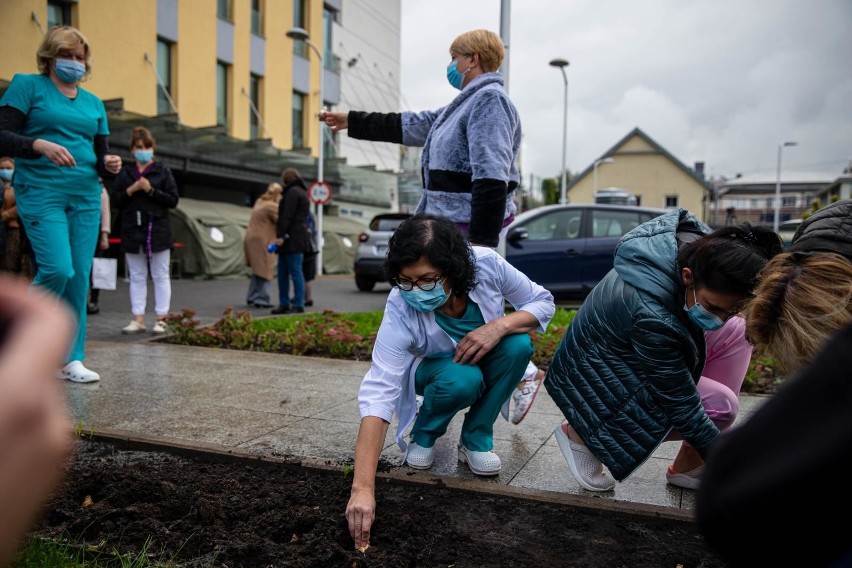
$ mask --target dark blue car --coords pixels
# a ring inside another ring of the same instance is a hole
[[[626,233],[640,224],[665,213],[667,209],[629,206],[594,204],[545,205],[519,214],[508,228],[505,239],[501,241],[499,250],[511,264],[548,290],[558,299],[583,299],[613,266],[613,253],[619,239]]]

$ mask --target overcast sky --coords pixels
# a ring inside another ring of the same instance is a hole
[[[636,126],[688,166],[703,160],[708,177],[766,173],[774,179],[779,142],[798,141],[798,147],[783,149],[783,170],[839,174],[852,158],[852,1],[848,0],[559,0],[516,0],[511,3],[511,28],[509,40],[509,94],[520,113],[524,135],[523,176],[557,177],[561,166],[564,84],[560,70],[547,64],[554,58],[568,59],[567,167],[574,172],[582,171]],[[401,77],[403,110],[436,109],[449,103],[457,92],[446,81],[449,45],[458,34],[480,27],[499,32],[501,0],[401,0]]]

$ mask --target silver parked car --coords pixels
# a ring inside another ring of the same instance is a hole
[[[360,291],[371,291],[377,282],[387,282],[383,266],[387,256],[388,240],[398,226],[412,215],[408,213],[381,213],[372,219],[367,230],[360,234],[358,246],[355,253],[354,264],[355,284]]]
[[[594,204],[566,204],[545,206],[529,210],[517,216],[507,229],[505,239],[501,241],[499,250],[510,264],[547,289],[557,298],[584,298],[612,267],[615,246],[623,235],[640,224],[665,213],[668,209],[618,205]]]

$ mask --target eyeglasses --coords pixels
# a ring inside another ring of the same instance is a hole
[[[438,284],[442,282],[443,276],[433,278],[421,278],[416,281],[412,281],[404,278],[398,277],[395,280],[396,287],[403,291],[411,291],[415,286],[423,291],[432,291]]]

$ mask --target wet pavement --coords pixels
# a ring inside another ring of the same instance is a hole
[[[357,402],[358,387],[370,363],[318,358],[222,350],[164,344],[149,334],[125,336],[119,331],[130,320],[126,282],[120,282],[117,292],[101,292],[101,313],[90,317],[86,365],[101,374],[101,382],[90,384],[65,383],[74,422],[85,430],[112,437],[204,447],[250,455],[289,456],[310,465],[338,468],[351,464],[359,421]],[[530,413],[518,427],[499,418],[495,426],[495,452],[500,455],[504,468],[496,478],[477,478],[456,458],[462,415],[455,417],[446,435],[438,440],[433,469],[420,473],[401,465],[403,455],[394,442],[395,422],[388,431],[382,458],[396,467],[381,475],[415,482],[448,484],[478,491],[679,518],[692,518],[695,493],[666,484],[665,469],[677,452],[680,442],[664,443],[639,470],[609,493],[587,493],[574,479],[552,433],[563,417],[543,387]],[[214,323],[228,305],[244,310],[245,278],[222,280],[174,280],[172,310],[194,309],[201,323]],[[356,290],[351,276],[321,276],[314,283],[315,308],[306,310],[363,311],[382,308],[388,288],[365,294]],[[745,420],[766,397],[742,395],[739,420]],[[269,316],[269,310],[252,310],[257,317]]]

